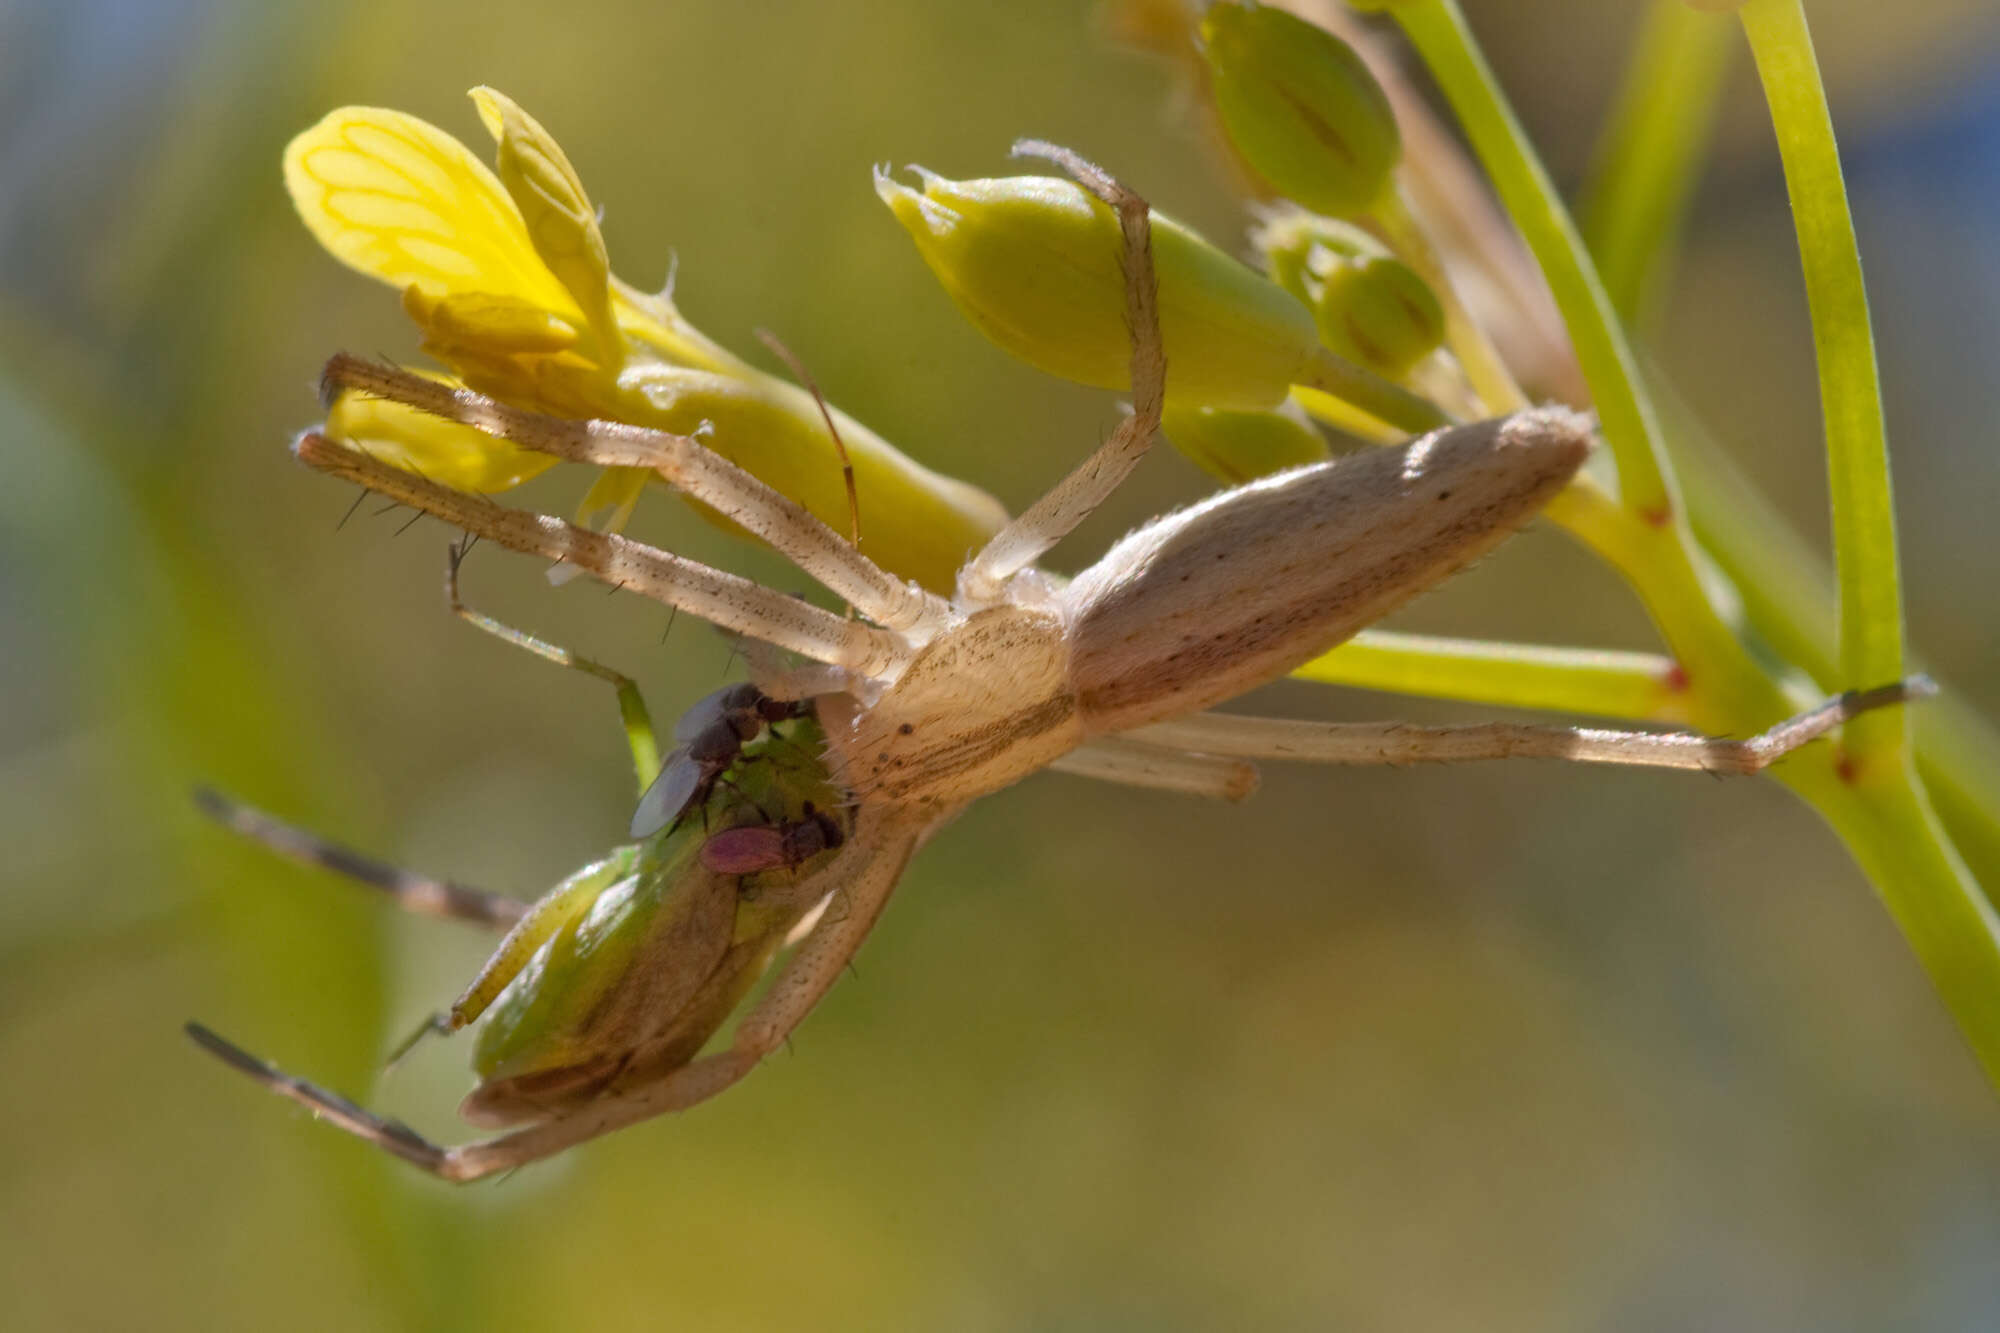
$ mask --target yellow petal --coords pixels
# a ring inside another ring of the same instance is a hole
[[[625,526],[648,479],[653,475],[650,468],[614,467],[602,470],[578,507],[576,518],[578,524],[596,531],[618,532]]]
[[[536,253],[519,212],[494,175],[454,138],[416,117],[384,108],[346,107],[334,111],[290,142],[283,157],[287,186],[303,220],[323,246],[341,262],[401,289],[417,284],[441,293],[506,294],[584,324],[581,311]]]
[[[610,280],[614,311],[622,336],[653,352],[662,362],[730,374],[748,374],[750,366],[689,324],[673,304],[669,291],[644,294],[614,277]]]
[[[594,210],[577,174],[555,139],[517,104],[496,90],[481,86],[469,93],[489,134],[497,141],[499,179],[520,211],[537,254],[584,311],[601,337],[618,337],[608,292],[608,256]]]
[[[509,296],[481,292],[438,295],[420,284],[404,289],[404,311],[423,329],[427,341],[442,348],[477,347],[490,353],[550,353],[565,350],[578,342],[575,327],[536,306]]]
[[[554,458],[493,437],[477,429],[421,412],[405,405],[350,391],[336,400],[328,414],[324,429],[330,437],[359,447],[380,460],[457,489],[479,493],[505,491],[554,466]]]

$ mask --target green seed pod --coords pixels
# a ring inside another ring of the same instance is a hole
[[[677,830],[668,857],[600,887],[575,911],[565,914],[495,1000],[474,1047],[474,1067],[483,1084],[511,1083],[531,1076],[591,1078],[628,1055],[638,1039],[639,1015],[649,1009],[659,1022],[669,1019],[726,952],[733,929],[736,890],[728,878],[707,872],[698,862],[699,826]],[[475,1117],[491,1124],[502,1117]]]
[[[478,974],[450,1008],[449,1028],[459,1030],[480,1018],[552,937],[573,927],[605,893],[633,876],[639,868],[642,850],[638,844],[617,848],[612,854],[573,873],[539,898],[509,931]],[[497,1036],[501,1044],[520,1035],[517,1030],[495,1033],[491,1024],[481,1042],[480,1073],[491,1072],[489,1045]]]
[[[876,189],[914,239],[924,259],[963,313],[998,345],[1050,374],[1097,387],[1129,390],[1131,339],[1126,325],[1119,228],[1109,209],[1069,180],[1036,176],[954,181],[923,172],[921,193],[877,172]],[[1275,406],[1320,353],[1309,313],[1281,289],[1177,222],[1154,213],[1153,232],[1160,312],[1168,364],[1167,391],[1170,401],[1249,408]]]
[[[1370,212],[1388,189],[1400,155],[1400,140],[1390,102],[1357,53],[1332,34],[1285,11],[1256,4],[1218,3],[1202,19],[1202,36],[1217,109],[1230,139],[1246,161],[1280,193],[1331,217],[1356,217]]]
[[[1400,378],[1442,344],[1446,331],[1445,314],[1433,291],[1412,268],[1391,256],[1336,258],[1319,278],[1321,290],[1314,312],[1323,343],[1337,354],[1393,379]]]
[[[815,721],[801,718],[782,740],[771,734],[744,748],[744,758],[729,770],[730,788],[712,797],[705,812],[571,876],[525,916],[452,1012],[457,1027],[491,1002],[474,1045],[473,1065],[482,1082],[461,1110],[476,1123],[495,1125],[516,1122],[539,1103],[543,1114],[567,1097],[588,1096],[643,1045],[655,1060],[665,1044],[691,1059],[752,987],[810,903],[783,891],[817,866],[817,860],[760,875],[723,874],[705,867],[699,849],[713,831],[774,816],[795,819],[807,809],[838,810],[841,798],[818,757],[825,740]]]
[[[1325,460],[1331,453],[1326,440],[1312,425],[1287,411],[1242,411],[1214,408],[1168,408],[1163,419],[1163,429],[1174,446],[1213,476],[1233,486],[1280,471]]]

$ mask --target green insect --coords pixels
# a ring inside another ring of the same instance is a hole
[[[532,905],[393,867],[351,852],[208,790],[197,795],[218,821],[287,854],[378,887],[403,909],[509,929],[494,953],[456,1001],[411,1037],[477,1027],[471,1064],[479,1082],[460,1108],[469,1123],[513,1132],[457,1148],[436,1145],[402,1124],[287,1074],[195,1023],[186,1030],[205,1049],[316,1114],[439,1176],[464,1181],[531,1161],[672,1107],[646,1098],[667,1076],[686,1069],[744,999],[780,950],[811,926],[827,894],[813,873],[847,835],[846,800],[827,775],[823,734],[810,712],[769,707],[770,720],[753,728],[740,722],[754,686],[728,689],[737,723],[733,756],[711,745],[703,762],[704,790],[668,824],[572,874]],[[645,703],[629,678],[468,610],[457,598],[457,571],[464,549],[454,548],[446,583],[452,606],[463,618],[513,644],[616,685],[642,791],[685,758],[685,745],[662,763]],[[691,709],[678,732],[721,717],[717,693]]]

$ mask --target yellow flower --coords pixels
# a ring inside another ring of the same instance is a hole
[[[293,140],[283,157],[287,187],[308,230],[342,263],[397,288],[428,352],[467,386],[520,406],[565,417],[603,417],[687,434],[706,423],[706,443],[845,532],[848,519],[837,454],[808,393],[740,361],[685,321],[666,296],[639,293],[612,276],[594,208],[561,147],[536,121],[498,92],[480,87],[470,94],[497,146],[497,175],[452,136],[411,115],[379,108],[341,107]],[[1000,505],[983,491],[925,468],[837,410],[840,435],[854,466],[864,525],[864,549],[880,564],[935,589],[950,589],[958,564],[1006,519]],[[381,401],[348,394],[329,412],[328,433],[367,445],[380,456],[462,489],[490,492],[508,489],[549,466],[549,460],[503,441]],[[637,469],[606,469],[583,502],[584,521],[614,529],[623,523],[650,473]]]

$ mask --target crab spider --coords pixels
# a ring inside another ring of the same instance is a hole
[[[1255,758],[1361,763],[1464,761],[1527,754],[1727,773],[1752,773],[1859,712],[1925,693],[1920,679],[1841,696],[1749,740],[1517,724],[1435,728],[1248,718],[1205,711],[1300,666],[1497,546],[1568,483],[1593,446],[1587,419],[1557,408],[1464,425],[1252,482],[1141,527],[1067,584],[1033,564],[1123,482],[1159,429],[1167,368],[1158,322],[1147,205],[1074,153],[1026,142],[1016,152],[1054,160],[1115,212],[1123,240],[1133,411],[1089,458],[970,558],[949,600],[895,578],[798,505],[691,439],[613,422],[548,418],[397,370],[338,356],[325,371],[328,392],[358,390],[452,419],[571,461],[646,468],[773,546],[859,613],[857,620],[645,545],[449,489],[310,432],[294,445],[299,459],[512,549],[564,564],[819,664],[759,683],[773,697],[809,697],[827,736],[833,778],[852,798],[852,834],[807,883],[829,905],[721,1052],[681,1065],[579,1111],[421,1164],[462,1180],[540,1157],[602,1132],[706,1099],[742,1078],[808,1014],[859,948],[917,847],[968,803],[1046,767],[1137,785],[1239,799],[1255,786]],[[285,1077],[234,1050],[218,1052],[281,1091],[301,1095]],[[366,1130],[324,1104],[322,1111],[399,1152],[394,1133]]]

